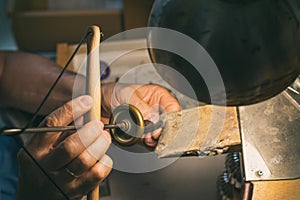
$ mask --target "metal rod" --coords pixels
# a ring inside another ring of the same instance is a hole
[[[0,130],[0,135],[4,135],[8,136],[22,134],[38,133],[51,132],[71,131],[74,131],[79,129],[83,127],[84,126],[78,125],[80,126],[63,126],[47,127],[43,127],[25,128],[27,129],[21,128],[14,128],[4,129]],[[104,129],[120,129],[126,132],[125,130],[127,130],[129,125],[127,123],[123,122],[122,122],[118,124],[104,124]],[[152,132],[157,129],[162,128],[164,125],[163,121],[160,120],[160,121],[154,124],[155,123],[151,123],[144,128],[144,133]]]
[[[250,200],[252,199],[253,191],[253,184],[250,182],[246,182],[243,190],[242,200]]]
[[[0,131],[0,135],[13,135],[31,133],[38,133],[51,132],[70,131],[74,131],[79,129],[83,127],[81,126],[56,126],[54,127],[44,127],[28,128],[26,129],[20,128],[4,129]],[[121,124],[104,124],[104,129],[116,129],[114,128],[124,129],[126,125],[123,123],[119,123]]]

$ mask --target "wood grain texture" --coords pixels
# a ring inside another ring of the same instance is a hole
[[[262,199],[269,200],[299,200],[300,198],[300,179],[295,179],[297,180],[290,180],[270,181],[253,181],[253,191],[252,200],[264,200]]]
[[[101,92],[100,69],[100,63],[99,52],[100,38],[101,36],[99,27],[95,26],[91,26],[88,30],[91,33],[87,39],[87,65],[86,76],[87,80],[86,87],[86,94],[91,96],[94,100],[94,104],[90,111],[86,114],[86,119],[85,117],[86,122],[93,121],[91,120],[96,120],[100,121],[101,117]],[[99,200],[99,186],[98,186],[92,190],[87,196],[87,200]]]
[[[58,45],[57,43],[56,54],[56,63],[60,66],[62,67],[65,66],[68,60],[74,51],[73,50],[72,52],[67,43],[59,43]],[[69,65],[67,69],[71,71],[73,71],[73,60],[72,60]],[[75,48],[74,49],[75,51]]]
[[[197,152],[206,155],[214,155],[217,153],[224,153],[231,147],[241,144],[240,132],[238,124],[237,112],[235,107],[224,107],[208,105],[200,107],[167,114],[166,119],[166,123],[162,131],[162,133],[155,151],[159,157],[170,157],[188,153],[193,153]]]

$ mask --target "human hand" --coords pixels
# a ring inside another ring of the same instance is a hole
[[[103,130],[103,124],[98,121],[93,121],[84,125],[81,129],[76,132],[70,133],[35,133],[26,146],[27,150],[35,159],[63,192],[67,195],[69,199],[79,199],[90,191],[100,183],[109,173],[112,167],[112,160],[105,154],[111,142],[110,134]],[[20,170],[19,175],[19,184],[16,199],[50,199],[48,200],[64,199],[62,193],[55,187],[30,158],[24,150],[20,150],[18,157]],[[77,119],[89,110],[92,105],[92,98],[88,96],[81,96],[67,103],[53,112],[42,122],[41,126],[66,126],[73,122],[73,119]]]
[[[125,103],[134,105],[140,110],[145,120],[149,120],[156,123],[159,119],[159,115],[163,113],[175,112],[181,109],[179,104],[175,97],[171,95],[168,90],[156,84],[137,85],[121,84],[109,83],[102,86],[102,111],[103,121],[107,122],[112,110],[118,106]],[[147,146],[152,147],[156,146],[159,137],[161,132],[161,128],[152,133],[148,133],[143,137],[143,141]]]

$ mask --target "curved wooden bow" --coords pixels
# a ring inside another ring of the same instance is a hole
[[[84,41],[87,41],[87,54],[86,89],[86,94],[91,96],[94,100],[94,104],[92,108],[85,117],[85,122],[93,120],[101,120],[101,86],[100,75],[99,48],[101,36],[100,28],[94,25],[88,28],[87,32],[81,40],[73,53],[66,64],[53,84],[34,113],[32,118],[28,122],[24,128],[22,128],[22,132],[33,124],[39,112],[55,87],[64,73],[74,57],[77,52]],[[67,195],[55,182],[43,168],[35,159],[22,143],[17,141],[20,146],[36,165],[61,193],[66,199],[70,199]],[[88,194],[87,199],[90,200],[99,200],[99,187],[97,187]]]

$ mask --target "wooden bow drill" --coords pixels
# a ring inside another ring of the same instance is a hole
[[[86,94],[91,96],[94,100],[94,104],[90,111],[89,111],[85,117],[85,122],[88,122],[92,120],[100,120],[101,118],[101,92],[100,69],[100,63],[99,52],[100,38],[101,36],[99,27],[95,26],[93,26],[89,27],[89,32],[91,32],[87,39],[87,56],[86,79]],[[92,190],[87,196],[87,200],[98,200],[99,198],[99,186],[98,186]]]
[[[86,114],[85,118],[85,122],[88,122],[92,120],[101,120],[101,93],[100,70],[99,48],[100,42],[101,34],[100,30],[98,26],[90,26],[85,36],[81,40],[73,53],[66,64],[53,84],[40,104],[34,113],[32,118],[28,122],[25,127],[18,131],[18,135],[19,134],[27,130],[27,128],[31,127],[33,123],[37,117],[39,112],[55,87],[66,70],[69,65],[82,44],[87,40],[87,60],[86,83],[86,94],[91,96],[94,100],[94,104],[91,110]],[[15,137],[16,141],[24,151],[41,171],[53,184],[60,192],[64,197],[65,199],[69,199],[68,195],[60,188],[52,178],[45,170],[35,159],[33,156],[19,140]],[[87,200],[99,200],[99,186],[90,192],[87,196]]]

